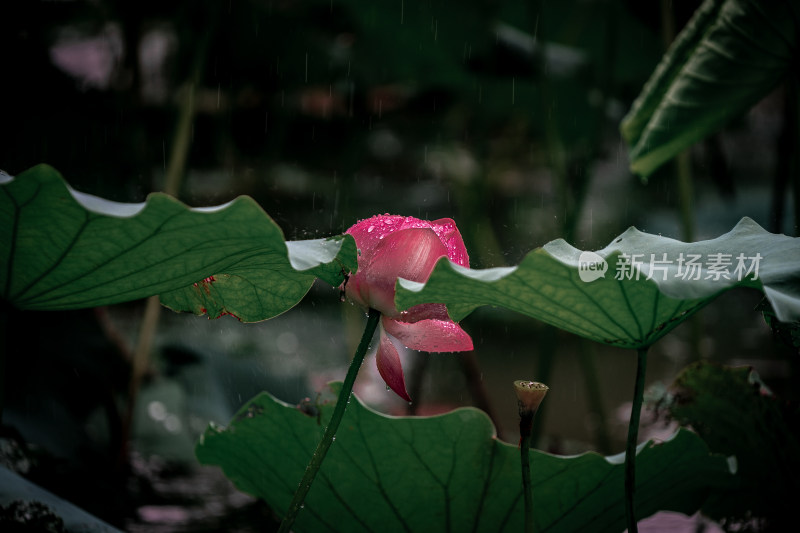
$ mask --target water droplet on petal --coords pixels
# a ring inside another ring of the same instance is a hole
[[[369,226],[367,230],[368,233],[370,233],[376,228],[373,226]]]

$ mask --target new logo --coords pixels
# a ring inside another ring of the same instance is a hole
[[[580,279],[584,282],[592,282],[599,278],[604,277],[608,269],[608,265],[605,259],[601,256],[594,252],[588,251],[584,251],[579,255],[578,266]]]

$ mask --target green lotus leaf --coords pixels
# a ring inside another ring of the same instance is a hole
[[[742,114],[771,91],[788,75],[794,72],[798,42],[797,23],[799,14],[797,2],[762,2],[755,0],[706,0],[677,38],[654,72],[621,124],[621,133],[631,147],[630,159],[632,171],[646,177],[685,148],[719,129],[732,119]]]
[[[145,203],[131,204],[114,202],[72,190],[55,169],[41,164],[13,178],[6,177],[0,181],[0,285],[3,297],[17,308],[47,310],[78,308],[116,303],[160,294],[163,303],[175,310],[209,314],[212,318],[228,313],[248,322],[271,318],[291,308],[305,295],[317,277],[335,286],[342,282],[346,273],[357,269],[356,245],[350,236],[286,243],[280,229],[252,198],[240,197],[227,204],[208,208],[190,208],[171,197],[160,193],[150,195]]]
[[[800,239],[769,233],[749,218],[743,218],[730,232],[711,240],[688,243],[629,229],[598,252],[582,252],[559,238],[529,253],[518,266],[478,270],[465,269],[442,258],[425,284],[400,279],[397,284],[396,304],[400,310],[422,303],[445,303],[454,320],[459,320],[480,305],[500,306],[532,317],[595,341],[628,348],[648,347],[721,293],[734,287],[749,287],[762,290],[781,322],[791,322],[800,319]]]
[[[435,417],[389,417],[370,410],[353,395],[332,446],[307,497],[293,530],[298,532],[437,531],[513,532],[523,530],[523,500],[518,447],[499,441],[486,414],[474,408],[463,408]],[[265,500],[279,515],[284,513],[333,409],[341,383],[333,383],[328,396],[332,399],[298,409],[263,393],[244,406],[227,428],[208,427],[195,452],[201,463],[220,466],[238,488]],[[537,531],[621,531],[625,528],[622,456],[606,458],[592,452],[566,458],[531,450],[533,490]],[[694,434],[683,429],[666,442],[641,444],[637,454],[637,516],[642,519],[662,508],[692,514],[703,504],[711,490],[727,488],[732,478],[725,457],[710,455],[704,443]]]

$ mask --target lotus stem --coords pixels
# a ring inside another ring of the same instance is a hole
[[[635,512],[635,461],[639,424],[644,392],[647,357],[647,348],[640,348],[637,352],[637,368],[632,409],[630,417],[625,456],[625,510],[628,533],[638,533],[638,527]]]
[[[195,116],[194,91],[202,75],[202,66],[206,57],[207,46],[211,36],[210,29],[201,42],[194,59],[193,74],[185,84],[179,108],[177,123],[170,147],[169,165],[165,167],[165,180],[163,192],[177,198],[179,195],[192,138],[192,123]],[[128,448],[136,405],[136,401],[143,377],[148,367],[161,309],[159,295],[153,295],[147,299],[137,342],[131,363],[131,375],[128,388],[128,398],[122,430],[123,436],[119,459],[120,466],[127,463],[129,452]]]
[[[530,461],[530,447],[532,434],[533,420],[537,410],[548,390],[547,386],[538,382],[521,380],[513,382],[518,399],[520,422],[520,453],[524,500],[524,533],[534,533],[533,503]]]
[[[2,418],[5,401],[5,384],[6,358],[9,347],[9,343],[7,335],[7,321],[10,319],[9,304],[4,300],[0,302],[0,425],[2,425]]]
[[[305,499],[331,445],[344,414],[351,394],[356,377],[365,357],[368,347],[376,329],[381,315],[379,311],[370,308],[364,332],[349,367],[332,415],[321,440],[318,444],[305,471],[304,475],[295,493],[286,515],[280,525],[279,533],[289,533],[300,511],[303,507]]]

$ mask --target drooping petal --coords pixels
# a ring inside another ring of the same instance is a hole
[[[451,320],[444,304],[420,304],[412,307],[400,313],[400,317],[395,318],[399,321],[409,323],[414,323],[419,321],[428,319]]]
[[[394,232],[386,236],[374,250],[374,255],[370,263],[364,267],[364,276],[360,286],[361,297],[368,302],[370,306],[389,316],[398,315],[394,302],[396,278],[400,277],[414,281],[426,281],[437,260],[447,254],[447,249],[431,229],[421,228],[411,228]]]
[[[448,259],[464,267],[469,267],[469,257],[462,237],[454,221],[448,218],[444,218],[431,222],[432,227],[448,251],[447,255]]]
[[[407,401],[412,401],[406,390],[403,372],[398,352],[391,340],[382,327],[380,334],[380,342],[376,357],[377,366],[379,373],[387,385],[399,396]]]
[[[422,320],[412,323],[403,322],[386,317],[382,317],[382,323],[387,333],[395,337],[406,346],[412,349],[433,352],[455,352],[473,350],[472,338],[457,324],[450,320],[428,319]]]

